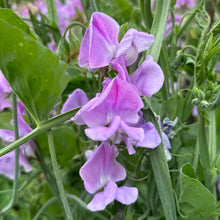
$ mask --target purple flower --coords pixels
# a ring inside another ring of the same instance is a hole
[[[85,130],[86,135],[92,139],[95,140],[105,141],[112,137],[114,140],[119,133],[124,132],[129,136],[133,137],[136,140],[143,140],[144,136],[144,130],[141,128],[136,128],[131,126],[138,122],[139,118],[138,111],[143,107],[143,103],[138,94],[138,92],[134,86],[126,81],[122,80],[117,76],[114,80],[109,80],[109,84],[106,84],[101,94],[97,94],[97,96],[91,100],[80,109],[77,113],[73,119],[76,124],[87,124],[89,128]]]
[[[10,108],[12,106],[7,97],[11,91],[11,89],[7,81],[1,71],[0,72],[0,111],[1,111],[5,108]]]
[[[164,33],[164,38],[169,34],[173,27],[171,17],[171,15],[169,14],[166,27],[165,34]],[[176,14],[174,15],[175,25],[179,25],[182,18],[182,16]]]
[[[64,5],[60,2],[62,1],[56,0],[57,9],[58,19],[58,25],[60,29],[62,34],[63,34],[66,28],[71,22],[74,18],[75,17],[76,9],[77,7],[81,12],[83,9],[80,0],[66,0]],[[39,0],[35,1],[36,4],[42,14],[47,15],[47,9],[46,2],[43,0]]]
[[[109,139],[113,141],[113,143],[120,143],[123,139],[127,146],[129,154],[135,153],[132,146],[133,144],[139,147],[144,147],[153,148],[159,145],[161,141],[159,135],[151,122],[140,124],[141,117],[140,114],[140,110],[143,106],[143,103],[138,94],[136,87],[130,83],[117,77],[112,80],[108,79],[104,81],[104,87],[102,93],[99,94],[82,107],[76,114],[73,119],[74,122],[79,125],[86,124],[89,128],[85,129],[86,135],[93,140],[103,141],[107,141]]]
[[[117,60],[112,62],[112,67],[113,65],[114,69],[118,71],[118,76],[122,79],[132,83],[137,89],[139,93],[140,96],[145,96],[150,97],[155,93],[159,91],[162,86],[164,81],[164,77],[163,72],[159,65],[153,61],[153,57],[150,55],[148,55],[145,60],[138,68],[134,73],[132,73],[130,77],[129,77],[125,64],[125,60],[124,56],[120,56]]]
[[[83,67],[89,64],[89,68],[92,69],[107,66],[115,59],[121,56],[119,55],[124,55],[126,59],[126,66],[133,64],[137,58],[138,53],[148,49],[154,40],[154,36],[143,32],[138,32],[137,30],[133,29],[128,30],[119,44],[118,41],[119,25],[114,19],[103,13],[96,12],[92,14],[92,15],[87,29],[81,44],[78,62],[80,67]]]
[[[15,159],[15,152],[14,151],[7,153],[7,154],[0,157],[0,174],[2,174],[11,179],[14,179],[14,169],[15,163],[14,165]],[[32,170],[32,168],[27,159],[22,152],[22,151],[19,150],[19,166],[23,166],[26,173]]]
[[[177,0],[175,6],[175,8],[179,8],[183,5],[185,5],[189,8],[192,8],[195,4],[195,0]]]
[[[137,188],[124,186],[120,187],[117,186],[116,182],[124,180],[126,177],[126,173],[125,169],[121,164],[116,161],[116,157],[118,156],[118,150],[115,146],[111,146],[107,143],[102,143],[93,153],[86,162],[80,170],[80,175],[84,182],[84,186],[89,193],[97,193],[92,200],[88,205],[88,208],[93,211],[97,211],[105,209],[106,206],[116,200],[124,204],[130,204],[135,202],[137,198],[138,194]],[[97,192],[102,189],[104,191]]]
[[[76,108],[80,106],[82,106],[88,102],[88,99],[84,91],[80,89],[75,89],[77,90],[74,90],[72,94],[70,94],[68,98],[64,104],[61,110],[61,113],[63,113],[72,109]]]
[[[25,144],[21,145],[19,149],[19,165],[24,167],[24,171],[28,172],[32,170],[31,166],[28,161],[25,155],[30,156],[34,154],[35,147],[36,147],[33,141],[31,140]],[[13,151],[1,157],[0,158],[0,173],[5,175],[10,178],[13,179],[14,175],[14,159],[15,155]],[[24,136],[29,133],[32,130],[29,126],[25,121],[23,117],[24,111],[24,107],[22,103],[18,103],[17,108],[17,118],[18,122],[19,134],[20,137]],[[5,129],[0,129],[0,137],[4,142],[8,143],[13,142],[15,138],[14,135],[14,131],[9,130]]]
[[[144,95],[145,96],[150,97],[155,93],[159,91],[162,86],[164,81],[164,77],[163,72],[159,65],[153,61],[153,57],[149,55],[142,64],[138,68],[135,72],[131,74],[130,78],[132,83],[136,86],[138,90],[140,95]]]

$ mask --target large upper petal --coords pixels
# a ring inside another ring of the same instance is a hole
[[[92,14],[89,25],[87,29],[80,48],[79,59],[79,65],[82,67],[88,64],[91,69],[97,68],[109,65],[114,55],[115,48],[118,43],[118,39],[119,25],[114,19],[107,15],[100,12],[96,12]]]
[[[138,90],[140,95],[144,95],[145,96],[150,97],[155,93],[159,91],[162,86],[164,81],[164,77],[163,72],[159,65],[153,61],[153,57],[149,55],[143,63],[139,67],[130,77],[132,83],[136,86]]]
[[[125,123],[132,124],[136,123],[139,119],[138,111],[143,107],[143,103],[141,99],[138,94],[138,92],[134,85],[121,79],[117,77],[111,81],[105,88],[101,94],[88,102],[79,112],[81,118],[84,123],[91,127],[103,126],[108,125],[115,116],[119,116]]]
[[[125,169],[121,164],[116,161],[116,158],[118,154],[118,150],[115,146],[111,146],[107,143],[103,143],[97,148],[89,158],[87,161],[80,170],[80,175],[84,182],[85,187],[88,192],[90,193],[94,193],[103,187],[110,181],[116,182],[125,179],[126,175],[126,173]]]

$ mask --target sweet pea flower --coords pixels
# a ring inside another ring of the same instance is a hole
[[[80,12],[84,11],[83,10],[80,0],[66,0],[64,5],[60,0],[56,0],[57,9],[58,21],[58,25],[60,29],[62,34],[64,33],[66,28],[74,19],[76,13],[76,9],[77,7]],[[38,0],[36,1],[35,2],[36,6],[38,7],[40,12],[45,15],[47,15],[47,8],[45,0]]]
[[[169,14],[166,27],[165,31],[164,38],[169,34],[173,27],[171,17],[171,15]],[[175,25],[179,25],[182,18],[182,16],[176,14],[174,15]]]
[[[0,111],[5,110],[3,109],[8,108],[12,107],[12,106],[7,97],[11,91],[11,89],[7,81],[1,71],[0,72]]]
[[[163,72],[159,65],[153,61],[153,57],[149,55],[150,56],[147,56],[145,60],[138,68],[135,72],[131,74],[130,78],[132,83],[136,86],[141,96],[143,95],[149,97],[150,97],[155,93],[159,91],[162,86],[164,81],[164,77]]]
[[[189,9],[190,8],[194,7],[195,3],[195,0],[177,0],[175,6],[175,8],[180,8],[182,5],[186,5]]]
[[[28,161],[25,155],[30,156],[34,154],[35,147],[36,147],[33,141],[31,140],[24,144],[19,147],[19,165],[24,167],[25,172],[28,172],[32,170],[31,166]],[[1,157],[0,158],[0,173],[5,175],[9,178],[13,179],[14,167],[14,159],[15,155],[13,151]],[[23,104],[19,102],[17,106],[17,119],[18,123],[19,135],[20,137],[24,136],[30,132],[33,131],[25,121],[23,117],[24,112],[24,108]],[[14,131],[5,129],[0,129],[0,137],[4,142],[8,143],[13,142],[15,138],[14,133]]]
[[[14,175],[15,159],[15,151],[12,151],[0,157],[0,174],[2,174],[9,178],[10,179],[14,179]],[[24,155],[20,149],[19,151],[19,165],[20,167],[23,166],[26,173],[32,170],[32,168],[27,159]]]
[[[73,118],[73,120],[76,124],[81,125],[86,124],[89,128],[85,129],[85,134],[93,140],[104,141],[111,140],[115,143],[120,143],[123,139],[127,146],[129,154],[135,153],[131,145],[133,144],[137,147],[144,147],[153,148],[159,145],[161,140],[155,128],[152,123],[142,124],[139,127],[140,115],[140,110],[143,106],[143,103],[138,94],[138,92],[135,86],[128,82],[117,77],[112,80],[108,79],[104,81],[104,86],[103,91],[91,100],[80,109]]]
[[[77,89],[73,91],[72,94],[70,94],[68,98],[64,104],[61,110],[61,113],[63,113],[72,109],[76,108],[80,106],[82,106],[88,102],[88,98],[83,90],[79,89]]]
[[[164,81],[164,77],[163,72],[159,65],[153,61],[153,57],[150,55],[148,55],[143,63],[138,67],[136,71],[129,76],[125,65],[125,60],[123,56],[118,57],[120,58],[116,61],[112,62],[112,65],[114,69],[118,71],[118,76],[122,79],[132,83],[137,89],[139,93],[140,96],[144,96],[151,97],[152,95],[160,90],[162,86]]]
[[[87,206],[89,210],[95,211],[104,210],[107,205],[111,203],[115,200],[119,201],[120,203],[128,205],[135,202],[138,196],[138,192],[137,188],[124,186],[120,187],[117,186],[116,182],[124,180],[126,177],[126,171],[124,167],[120,163],[115,160],[118,155],[118,149],[114,146],[110,146],[108,143],[104,142],[97,148],[94,151],[87,161],[80,170],[80,175],[84,182],[84,185],[87,191],[92,194],[97,193]],[[103,189],[103,191],[99,192],[98,191]]]
[[[92,15],[87,29],[81,44],[78,62],[79,66],[82,67],[89,65],[89,69],[94,69],[102,67],[107,66],[115,59],[119,57],[123,54],[126,59],[126,65],[128,66],[132,64],[136,61],[138,53],[148,49],[154,41],[154,36],[143,32],[139,32],[134,29],[129,29],[122,39],[120,43],[118,43],[118,39],[119,27],[118,23],[111,17],[103,13],[99,12],[92,13]]]
[[[94,140],[105,141],[112,137],[114,139],[119,133],[124,132],[129,136],[133,137],[136,140],[144,140],[144,130],[141,128],[136,128],[131,126],[138,122],[139,118],[138,111],[143,107],[143,103],[138,94],[138,92],[134,86],[126,81],[122,80],[117,76],[114,80],[108,80],[108,84],[105,85],[102,92],[92,99],[79,110],[76,114],[73,119],[74,122],[79,125],[86,124],[89,128],[85,130],[86,135],[90,138]]]

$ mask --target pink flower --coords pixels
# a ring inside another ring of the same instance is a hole
[[[126,173],[125,169],[121,164],[116,161],[116,157],[118,156],[118,151],[115,146],[111,146],[107,143],[102,143],[93,153],[86,162],[80,170],[80,175],[84,182],[84,186],[89,193],[97,193],[92,200],[88,205],[88,208],[93,211],[104,210],[106,206],[116,200],[124,204],[130,204],[135,202],[137,198],[138,194],[137,188],[124,186],[120,187],[117,186],[116,182],[126,179]],[[97,191],[104,189],[103,191],[99,192]]]
[[[124,55],[126,60],[126,65],[128,66],[132,64],[136,61],[138,53],[139,53],[149,48],[154,41],[154,36],[143,32],[139,32],[134,29],[129,29],[122,39],[119,44],[118,41],[119,25],[114,19],[103,13],[97,12],[92,14],[89,25],[85,33],[80,49],[79,57],[78,62],[80,67],[85,67],[83,66],[89,65],[89,69],[93,69],[102,67],[107,66],[115,59],[116,59],[122,55]]]

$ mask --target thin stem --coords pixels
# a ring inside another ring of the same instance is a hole
[[[40,125],[25,136],[20,138],[16,141],[8,145],[2,149],[0,151],[0,157],[13,150],[17,148],[21,145],[32,139],[42,133],[46,131],[52,127],[57,125],[69,119],[74,116],[74,114],[80,109],[79,107],[74,109],[73,109],[57,116],[50,119],[41,123]]]
[[[147,52],[147,54],[149,54],[153,56],[155,62],[157,62],[158,61],[162,45],[167,22],[169,11],[170,4],[171,0],[163,1],[165,0],[158,0],[157,3],[156,10],[154,16],[153,22],[151,30],[151,35],[152,33],[155,37],[154,43]]]
[[[56,53],[60,56],[61,52],[61,48],[62,44],[65,39],[67,33],[69,29],[70,29],[75,26],[79,26],[85,31],[86,29],[84,25],[82,23],[78,22],[74,22],[70,24],[66,29],[62,37],[59,42]]]
[[[57,200],[57,198],[55,197],[53,197],[50,199],[42,206],[34,217],[33,220],[35,220],[39,219],[40,216],[46,208]]]
[[[209,147],[208,147],[210,155],[210,159],[211,165],[215,162],[216,156],[216,114],[215,110],[212,110],[208,112],[209,124]]]
[[[153,18],[152,20],[151,4],[151,0],[139,0],[139,2],[141,13],[142,19],[144,22],[146,28],[150,30],[152,24]]]
[[[154,177],[158,191],[159,196],[161,201],[165,217],[170,220],[175,220],[177,219],[176,214],[176,210],[172,186],[171,179],[167,162],[165,154],[163,142],[161,142],[161,144],[156,148],[151,150],[150,154],[150,158],[152,166]],[[162,136],[161,131],[159,124],[154,115],[154,112],[151,105],[146,97],[144,97],[147,104],[150,109],[148,116],[156,128],[162,140]]]
[[[67,198],[65,192],[64,186],[63,186],[61,174],[59,169],[59,165],[58,165],[56,156],[54,144],[53,137],[51,129],[49,129],[47,133],[49,146],[50,156],[51,154],[51,159],[57,185],[59,191],[59,195],[62,202],[63,207],[65,212],[66,218],[67,220],[71,220],[73,219],[72,215]]]
[[[11,201],[9,203],[1,212],[0,210],[0,214],[2,214],[6,212],[13,207],[14,203],[15,203],[18,189],[18,184],[19,166],[19,148],[18,148],[16,149],[15,150],[14,167],[14,175],[13,188]],[[16,96],[13,92],[12,94],[12,103],[13,107],[12,108],[13,113],[14,129],[15,140],[17,140],[19,137],[18,125],[17,116],[17,105]]]
[[[58,22],[58,17],[57,12],[56,1],[54,0],[46,0],[47,9],[48,13],[48,18],[51,24],[54,26],[54,25],[57,26]]]

